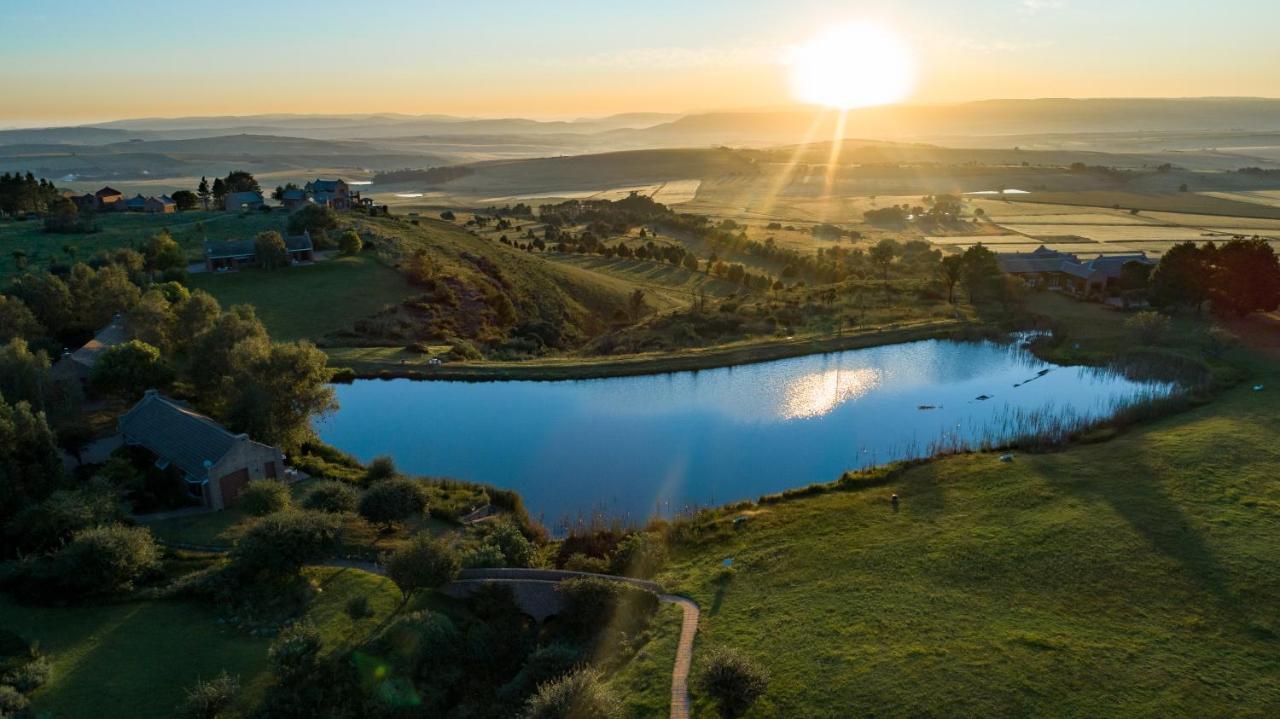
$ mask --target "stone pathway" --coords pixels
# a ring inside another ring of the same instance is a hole
[[[675,719],[687,719],[690,715],[690,701],[688,689],[688,677],[691,665],[693,644],[700,616],[700,610],[697,604],[688,598],[674,595],[659,595],[660,600],[678,605],[682,609],[683,617],[678,647],[672,673],[670,718]]]

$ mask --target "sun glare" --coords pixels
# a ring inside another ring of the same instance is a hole
[[[915,65],[910,48],[901,38],[883,26],[867,23],[854,23],[829,28],[794,50],[790,57],[791,88],[794,95],[799,101],[843,109],[888,104],[902,100],[912,92],[915,80]]]

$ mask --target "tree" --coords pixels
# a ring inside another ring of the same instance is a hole
[[[330,371],[327,366],[327,356],[308,341],[272,344],[264,337],[257,337],[234,345],[226,417],[231,426],[262,441],[293,451],[312,436],[311,421],[336,408],[335,395],[329,385]]]
[[[305,622],[296,622],[278,634],[269,647],[268,656],[276,676],[282,683],[292,684],[312,673],[315,668],[323,645],[320,633],[312,624]]]
[[[230,194],[244,192],[261,192],[261,187],[252,174],[246,171],[240,170],[234,170],[228,174],[223,183],[225,188],[226,193]]]
[[[216,412],[224,408],[230,402],[232,376],[236,366],[233,360],[238,345],[249,340],[267,340],[267,333],[251,305],[235,305],[213,318],[207,329],[192,338],[185,375],[187,380]],[[204,292],[196,291],[188,303],[199,303],[189,308],[194,318],[207,322],[209,318],[200,314],[209,308]],[[186,304],[178,311],[179,334],[186,329],[188,308]]]
[[[63,484],[64,475],[55,436],[42,413],[34,411],[28,402],[10,403],[0,395],[0,519],[6,518],[25,504],[42,500]]]
[[[171,335],[175,348],[192,348],[198,339],[214,327],[223,312],[215,298],[203,290],[197,289],[174,306],[175,321]]]
[[[276,479],[261,479],[249,481],[236,500],[241,510],[252,516],[263,516],[288,509],[291,503],[291,497],[289,487],[283,482]]]
[[[709,696],[717,703],[720,715],[725,719],[732,719],[743,716],[766,690],[768,682],[768,673],[752,660],[726,649],[721,649],[712,653],[705,663],[698,682],[703,692]]]
[[[979,243],[967,249],[962,255],[962,266],[961,281],[967,290],[969,303],[973,304],[977,296],[990,288],[993,278],[999,277],[1000,271],[995,254]]]
[[[291,510],[272,514],[254,520],[230,551],[233,567],[248,576],[266,576],[276,578],[295,576],[304,566],[326,559],[337,550],[341,526],[338,517],[329,514]]]
[[[896,256],[899,254],[900,248],[899,244],[893,239],[886,238],[881,240],[868,251],[868,258],[875,265],[881,268],[882,275],[882,279],[887,282],[889,268]]]
[[[200,200],[205,210],[208,210],[210,206],[210,200],[212,193],[210,189],[209,184],[206,178],[202,176],[196,193]]]
[[[149,529],[116,524],[91,528],[76,533],[69,544],[51,558],[53,579],[62,590],[78,596],[108,596],[121,594],[131,591],[136,581],[159,570],[161,553]]]
[[[19,298],[0,294],[0,342],[5,343],[16,338],[32,341],[42,336],[45,330],[32,312]]]
[[[595,669],[581,669],[551,682],[544,683],[528,701],[522,719],[618,719],[624,715],[622,705],[603,683]]]
[[[1167,251],[1151,274],[1149,294],[1153,305],[1164,308],[1183,306],[1194,308],[1197,312],[1210,295],[1211,258],[1216,252],[1216,247],[1210,242],[1201,247],[1192,242],[1184,242],[1174,246]]]
[[[384,455],[376,457],[368,464],[364,478],[365,485],[371,485],[376,482],[397,477],[398,471],[392,457]]]
[[[628,310],[633,321],[638,321],[643,315],[647,307],[644,290],[637,288],[628,296]]]
[[[143,250],[146,268],[153,272],[163,272],[175,269],[185,269],[187,262],[186,254],[168,231],[164,230],[151,236]]]
[[[660,568],[667,556],[665,544],[659,536],[646,532],[636,532],[621,540],[610,559],[610,571],[617,575],[647,579],[652,578]]]
[[[450,210],[446,210],[440,213],[441,220],[453,222],[452,221],[456,220],[456,215]]]
[[[353,229],[349,229],[340,236],[339,243],[339,248],[344,255],[355,255],[360,253],[363,248],[363,243],[358,233]]]
[[[406,602],[410,599],[413,593],[421,589],[435,589],[453,580],[460,570],[460,561],[453,547],[425,532],[417,534],[406,544],[384,556],[382,562],[385,567],[387,575],[399,588]]]
[[[116,265],[107,265],[95,271],[84,263],[78,263],[73,267],[68,285],[74,304],[74,312],[71,325],[90,332],[95,332],[109,323],[114,316],[131,308],[137,303],[141,295],[139,288],[132,282],[124,269]]]
[[[50,375],[50,365],[47,355],[42,351],[32,352],[24,339],[14,338],[0,347],[0,395],[14,402],[25,401],[39,411],[46,411],[46,399],[52,390],[52,381]]]
[[[1214,272],[1211,278],[1210,298],[1214,312],[1218,314],[1240,317],[1256,312],[1270,312],[1280,307],[1280,263],[1273,248],[1266,240],[1257,237],[1250,239],[1232,239],[1219,247],[1213,259]]]
[[[222,207],[225,199],[228,193],[228,189],[222,178],[215,178],[212,187],[212,195],[215,206]]]
[[[166,389],[175,376],[158,348],[138,340],[130,341],[110,347],[99,356],[91,371],[90,384],[96,391],[133,399],[140,397],[149,389]]]
[[[1144,311],[1127,318],[1124,324],[1126,329],[1134,334],[1141,343],[1149,345],[1159,342],[1168,332],[1170,325],[1169,317],[1154,311]]]
[[[173,346],[173,336],[177,319],[173,305],[161,289],[152,289],[143,294],[137,305],[126,315],[126,327],[134,338],[157,348],[163,353],[168,353]]]
[[[194,209],[197,205],[199,199],[196,194],[188,190],[178,190],[171,195],[171,199],[173,200],[178,211],[188,211]]]
[[[955,287],[963,278],[964,264],[962,255],[949,255],[942,258],[938,268],[939,277],[947,289],[948,303],[955,304]]]
[[[283,239],[277,231],[266,231],[258,234],[255,239],[255,256],[259,265],[265,269],[273,269],[286,266],[290,263],[288,252]]]
[[[306,510],[339,513],[354,512],[359,502],[359,493],[349,483],[333,480],[315,482],[301,499],[301,507]]]
[[[15,280],[9,292],[12,296],[20,299],[45,329],[54,334],[60,334],[66,330],[72,318],[73,301],[70,289],[62,279],[48,272],[42,272],[37,274],[23,274]]]
[[[16,514],[5,526],[5,533],[13,540],[13,548],[28,552],[44,552],[54,550],[65,544],[78,532],[92,527],[120,522],[127,516],[127,505],[120,500],[120,491],[103,479],[95,479],[74,489],[56,490],[38,503],[31,504]]]
[[[339,217],[336,211],[325,205],[307,204],[290,215],[287,227],[289,235],[299,235],[305,232],[315,233],[325,231],[334,230],[339,227]]]
[[[210,680],[198,679],[192,687],[186,690],[182,704],[178,708],[181,716],[187,719],[216,719],[232,705],[241,690],[240,680],[224,671]]]
[[[367,489],[361,497],[358,506],[358,513],[369,522],[387,527],[425,513],[428,507],[426,490],[419,481],[405,478],[396,478],[378,482]]]

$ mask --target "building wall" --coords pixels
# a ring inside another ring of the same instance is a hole
[[[210,506],[215,509],[221,509],[233,503],[236,495],[250,481],[276,476],[283,459],[279,450],[244,439],[236,444],[209,472],[211,493]],[[224,497],[224,484],[228,491]]]

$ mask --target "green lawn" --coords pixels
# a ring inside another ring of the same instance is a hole
[[[1275,361],[1242,351],[1232,358],[1246,372],[1246,382],[1195,410],[1131,429],[1108,442],[1002,462],[992,453],[957,456],[912,468],[885,486],[792,500],[700,521],[695,538],[679,546],[660,580],[698,600],[703,610],[694,666],[712,645],[730,645],[760,660],[774,675],[767,695],[748,717],[1024,717],[1279,716],[1280,708],[1280,485],[1276,481],[1280,458],[1280,370]],[[1118,337],[1118,317],[1090,305],[1075,305],[1074,334],[1085,354]],[[736,572],[724,586],[714,581],[721,561],[732,556]],[[706,699],[697,701],[695,716],[713,717]],[[892,492],[903,497],[897,513],[887,500]],[[641,690],[655,703],[662,688]],[[735,529],[732,520],[741,513],[751,516]]]
[[[35,710],[57,718],[87,717],[141,719],[172,717],[185,689],[199,678],[209,678],[224,670],[241,678],[247,702],[259,696],[266,683],[268,639],[252,637],[217,622],[215,614],[204,605],[183,601],[152,601],[69,608],[24,607],[0,597],[0,626],[39,644],[41,650],[50,656],[54,665],[53,680],[33,696]],[[400,594],[389,580],[357,570],[324,568],[309,571],[322,590],[306,615],[321,631],[327,651],[345,651],[368,636],[380,623],[400,606]],[[356,595],[368,596],[375,615],[355,622],[343,612],[347,600]]]
[[[14,251],[26,252],[29,268],[44,268],[51,262],[87,261],[102,250],[124,247],[140,247],[152,235],[167,228],[194,262],[202,258],[202,239],[216,240],[250,238],[265,230],[284,231],[287,214],[283,212],[242,214],[236,213],[194,211],[165,215],[133,213],[105,214],[97,218],[101,231],[91,234],[47,234],[41,221],[0,221],[0,280],[18,272]],[[64,250],[65,245],[75,247],[74,255],[68,255]]]
[[[367,253],[356,257],[336,257],[307,266],[282,268],[274,270],[248,269],[230,273],[201,273],[190,276],[189,286],[209,291],[225,306],[244,303],[253,305],[275,340],[319,339],[331,332],[350,328],[355,321],[370,316],[386,305],[397,303],[412,293],[412,289],[399,273]]]

